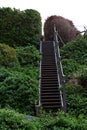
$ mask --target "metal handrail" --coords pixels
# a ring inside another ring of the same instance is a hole
[[[54,42],[55,46],[54,44],[55,49],[54,47],[56,59],[57,66],[58,78],[59,86],[60,86],[64,87],[61,89],[63,90],[62,93],[62,99],[63,109],[65,113],[66,111],[66,96],[65,83],[65,74],[64,76],[62,65],[60,53],[59,43],[58,39],[57,34],[58,33],[56,29],[56,27],[54,24]]]
[[[40,93],[41,89],[41,69],[42,61],[40,56],[40,66],[39,79],[39,106],[41,106],[41,91]],[[42,41],[40,41],[40,54],[42,54]]]
[[[36,116],[39,116],[40,114],[41,101],[41,69],[42,61],[40,56],[39,67],[40,68],[39,71],[40,69],[39,74],[39,91],[38,89],[39,93],[39,100],[35,107],[36,109]],[[42,41],[40,41],[40,54],[42,54]]]

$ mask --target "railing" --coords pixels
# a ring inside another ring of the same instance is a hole
[[[58,81],[60,89],[61,87],[60,91],[61,99],[62,107],[64,111],[65,113],[66,111],[66,95],[65,82],[65,75],[64,75],[62,66],[60,53],[59,44],[57,33],[58,33],[56,29],[56,27],[54,24],[54,46],[55,56],[57,69]],[[61,89],[62,89],[62,90],[61,91]]]
[[[36,104],[35,108],[36,106],[36,116],[39,116],[40,115],[40,111],[41,101],[41,91],[40,93],[41,89],[41,68],[42,62],[41,58],[43,57],[40,57],[40,61],[39,66],[40,69],[38,70],[40,70],[39,75],[39,100],[38,104]],[[40,39],[40,56],[42,53],[42,41]]]
[[[42,57],[40,57],[40,66],[39,79],[39,107],[41,104],[41,91],[40,93],[41,89],[41,69],[42,61]],[[42,41],[40,41],[40,56],[42,53]]]

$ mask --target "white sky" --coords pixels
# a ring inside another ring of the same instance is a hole
[[[29,9],[34,9],[38,11],[39,12],[40,12],[42,19],[42,23],[44,23],[44,22],[47,18],[48,17],[52,15],[57,15],[57,16],[59,15],[69,19],[73,21],[74,25],[81,30],[85,29],[82,27],[87,26],[87,0],[0,0],[0,7],[9,7],[18,9],[22,10]]]

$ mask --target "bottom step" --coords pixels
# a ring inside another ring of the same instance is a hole
[[[42,106],[44,110],[45,109],[53,109],[51,110],[57,109],[61,109],[62,108],[60,104],[60,106],[58,105],[53,106],[49,105],[51,106]]]

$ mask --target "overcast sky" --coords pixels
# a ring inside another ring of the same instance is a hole
[[[47,18],[48,17],[52,15],[56,15],[59,16],[59,15],[69,19],[73,21],[74,25],[81,30],[83,30],[83,27],[86,26],[87,26],[87,0],[0,0],[0,7],[9,7],[18,9],[22,10],[29,9],[34,9],[38,11],[39,12],[40,12],[42,19],[42,23],[44,23],[44,22]]]

